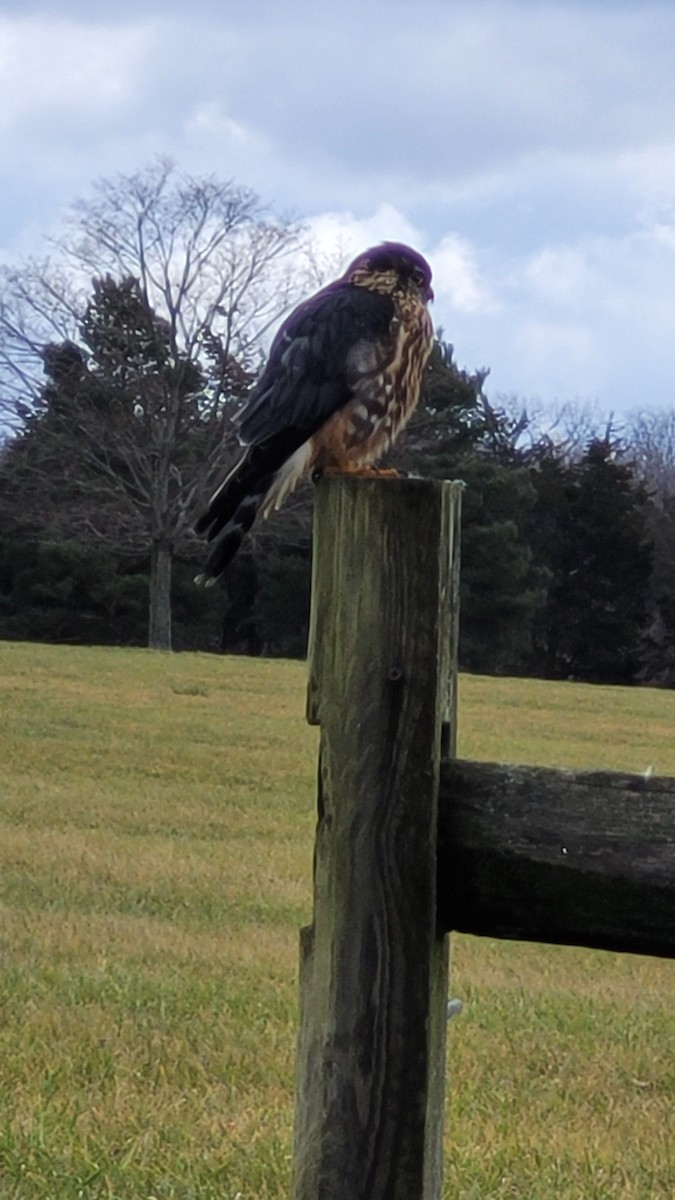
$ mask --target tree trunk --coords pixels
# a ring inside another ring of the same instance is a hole
[[[152,541],[151,550],[149,590],[149,622],[148,645],[150,649],[171,650],[171,590],[172,546],[167,540],[156,539]]]

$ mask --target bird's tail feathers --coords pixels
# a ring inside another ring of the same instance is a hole
[[[209,540],[213,539],[233,514],[252,481],[248,451],[243,457],[239,459],[211,497],[207,507],[195,524],[195,531],[199,534],[208,533]]]
[[[261,506],[260,515],[266,518],[274,511],[278,510],[287,497],[292,493],[300,480],[309,471],[311,453],[309,442],[304,442],[286,461],[275,474]]]
[[[223,523],[219,519],[209,532],[208,539],[214,542],[202,572],[195,577],[195,583],[211,587],[233,559],[254,522],[273,478],[268,476],[260,480],[254,489],[242,498],[228,518]]]
[[[239,461],[213,495],[206,511],[199,519],[195,527],[198,533],[206,533],[208,541],[214,543],[203,570],[194,580],[199,584],[212,585],[233,559],[246,535],[258,515],[265,517],[279,507],[308,469],[311,455],[309,443],[305,442],[277,469],[260,474],[249,452]]]

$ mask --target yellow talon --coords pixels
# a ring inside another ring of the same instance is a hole
[[[366,466],[360,467],[347,466],[338,468],[330,467],[320,469],[315,473],[315,477],[325,476],[328,477],[338,477],[342,475],[347,475],[360,477],[387,478],[399,478],[400,474],[395,468],[379,468]]]

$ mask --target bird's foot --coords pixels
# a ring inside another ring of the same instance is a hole
[[[317,468],[313,473],[312,477],[314,481],[324,477],[328,478],[339,477],[343,475],[365,478],[396,479],[401,477],[400,472],[393,468],[379,468],[367,466],[359,467],[346,466],[341,468],[335,467]]]

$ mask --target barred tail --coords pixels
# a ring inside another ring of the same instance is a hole
[[[234,498],[228,490],[226,481],[215,494],[207,509],[196,524],[197,533],[205,533],[213,545],[203,569],[195,578],[195,583],[211,587],[231,562],[256,518],[273,479],[274,475],[265,475],[255,486],[251,485],[250,490],[241,495],[238,487]]]
[[[198,585],[211,586],[231,562],[259,513],[265,517],[280,505],[309,467],[309,445],[306,441],[283,463],[270,470],[268,461],[263,468],[258,456],[250,451],[239,461],[214,494],[206,510],[197,521],[195,528],[197,533],[206,534],[208,542],[214,542],[202,572],[194,578]]]

